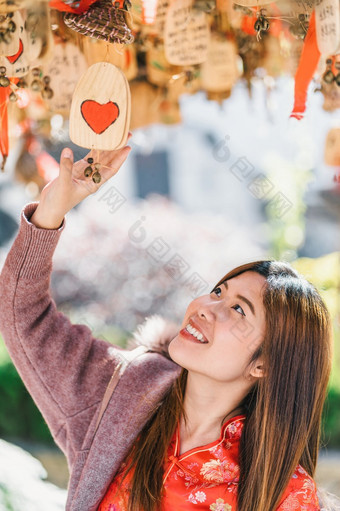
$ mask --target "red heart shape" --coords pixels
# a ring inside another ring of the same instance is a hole
[[[6,57],[8,61],[12,64],[13,64],[19,59],[23,52],[23,44],[21,38],[19,41],[19,49],[17,53],[15,55],[9,56]]]
[[[81,113],[85,121],[88,125],[96,134],[100,134],[104,132],[109,126],[115,122],[119,115],[119,108],[117,104],[111,101],[110,101],[105,104],[101,104],[93,100],[84,100],[81,105]]]

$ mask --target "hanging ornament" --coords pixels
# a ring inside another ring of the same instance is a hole
[[[156,7],[154,25],[157,35],[162,39],[164,35],[166,18],[168,10],[170,4],[170,0],[158,0]]]
[[[81,78],[74,92],[70,114],[70,138],[77,145],[91,149],[106,150],[119,149],[126,144],[129,129],[131,106],[130,91],[128,83],[123,73],[115,66],[106,62],[100,62],[91,66]],[[87,168],[88,174],[91,169],[96,171],[91,178],[97,183],[99,179],[100,162],[93,161]]]
[[[164,49],[164,45],[161,41],[156,41],[146,53],[146,72],[148,81],[153,84],[161,87],[166,86],[174,75],[178,74],[182,71],[182,67],[178,66],[171,65],[167,60],[165,56]]]
[[[50,85],[51,80],[49,75],[44,76],[41,68],[35,66],[31,72],[33,79],[30,85],[30,87],[33,92],[40,92],[43,99],[51,99],[54,93]]]
[[[49,3],[50,8],[56,9],[63,12],[68,12],[76,14],[80,14],[88,10],[92,4],[98,0],[50,0]]]
[[[30,4],[24,12],[24,18],[25,28],[27,32],[27,54],[29,62],[33,65],[40,65],[51,60],[53,47],[53,37],[51,29],[51,25],[50,10],[47,2],[41,1],[34,4]]]
[[[254,28],[257,35],[257,40],[261,39],[261,34],[262,32],[266,32],[268,31],[270,26],[269,21],[266,16],[265,13],[265,9],[261,9],[261,10],[257,12],[257,20],[255,21]]]
[[[0,0],[0,11],[2,14],[5,13],[11,13],[26,6],[26,4],[30,2],[26,0]]]
[[[79,15],[71,13],[65,14],[64,19],[66,25],[70,28],[86,36],[104,40],[110,43],[114,43],[129,44],[133,42],[134,38],[131,31],[127,25],[125,20],[124,11],[122,8],[112,4],[112,0],[100,0],[89,8],[89,10]],[[129,4],[124,2],[124,9],[127,9]]]
[[[206,13],[211,13],[216,10],[216,0],[194,0],[193,7],[193,8]]]
[[[322,80],[327,84],[332,84],[334,81],[339,87],[340,85],[340,60],[336,62],[335,63],[335,58],[329,57],[331,58],[327,58],[326,63],[326,70],[322,76]]]
[[[192,0],[173,0],[170,4],[167,13],[165,25],[164,41],[166,58],[170,64],[185,66],[199,64],[205,61],[207,57],[210,33],[207,14],[203,12],[193,9]]]
[[[0,149],[2,156],[1,172],[5,170],[4,169],[8,155],[9,144],[8,137],[8,111],[7,107],[9,96],[11,93],[10,85],[10,81],[6,74],[6,69],[4,66],[0,66]]]
[[[289,30],[291,34],[295,37],[299,39],[304,39],[307,33],[309,24],[308,18],[308,14],[300,13],[297,18],[294,19],[289,27]]]
[[[315,13],[316,35],[318,48],[321,54],[326,55],[332,55],[340,51],[340,4],[339,0],[317,0],[315,8]]]
[[[20,22],[22,18],[19,12],[0,13],[0,54],[2,56],[15,54],[19,51],[20,31]]]
[[[88,67],[85,58],[84,54],[80,51],[79,47],[71,42],[59,42],[54,45],[52,58],[44,68],[46,75],[50,77],[49,87],[54,91],[53,97],[44,97],[49,110],[54,113],[58,113],[66,117],[68,117],[72,101],[72,97],[77,84],[79,80]],[[83,38],[91,42],[94,41],[89,38]]]
[[[320,57],[320,53],[317,45],[315,23],[315,12],[313,12],[301,54],[299,65],[295,75],[294,106],[290,117],[293,117],[299,120],[303,118],[306,109],[307,93],[308,87],[312,79],[317,68]]]
[[[201,65],[201,83],[203,88],[209,93],[230,91],[240,77],[242,66],[240,57],[238,56],[236,44],[233,40],[229,40],[222,36],[216,33],[211,34],[211,35],[207,60]]]

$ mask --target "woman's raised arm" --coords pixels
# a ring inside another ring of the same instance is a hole
[[[56,442],[72,462],[75,451],[80,449],[89,424],[97,410],[117,361],[117,350],[105,341],[93,338],[91,330],[86,325],[73,325],[65,315],[58,311],[50,293],[50,281],[53,254],[66,222],[63,216],[84,198],[98,189],[99,185],[82,178],[83,169],[88,165],[86,161],[80,161],[73,165],[72,157],[66,158],[65,149],[62,153],[60,175],[42,190],[40,203],[29,203],[23,208],[19,231],[6,259],[0,277],[0,330],[12,359],[22,379],[43,415]],[[104,169],[100,172],[106,181],[116,173],[126,158],[130,149],[126,147],[118,151],[102,154],[101,161],[113,170]]]

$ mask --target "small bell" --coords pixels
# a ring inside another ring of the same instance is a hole
[[[44,87],[41,93],[43,99],[52,99],[52,98],[54,94],[53,90],[49,87]]]
[[[31,89],[36,92],[37,92],[41,91],[43,87],[41,81],[36,79],[32,81],[31,85]]]
[[[20,88],[27,88],[27,86],[28,86],[26,81],[22,78],[21,77],[17,83],[17,87]]]
[[[84,173],[85,177],[87,177],[91,176],[91,175],[93,171],[92,167],[90,166],[89,166],[85,168]]]
[[[0,66],[0,86],[3,87],[8,87],[10,84],[10,80],[5,76],[6,72],[6,67],[4,66]]]
[[[9,100],[12,102],[16,102],[18,98],[16,94],[14,92],[11,92],[10,96],[9,94]]]
[[[0,76],[0,86],[3,87],[8,87],[10,84],[10,80],[5,76]]]
[[[93,182],[97,184],[101,181],[101,176],[99,172],[97,171],[93,174],[92,178]]]

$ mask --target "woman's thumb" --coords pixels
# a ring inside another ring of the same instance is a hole
[[[71,149],[69,148],[64,148],[61,154],[60,161],[60,176],[70,177],[72,172],[73,164],[73,153]]]

